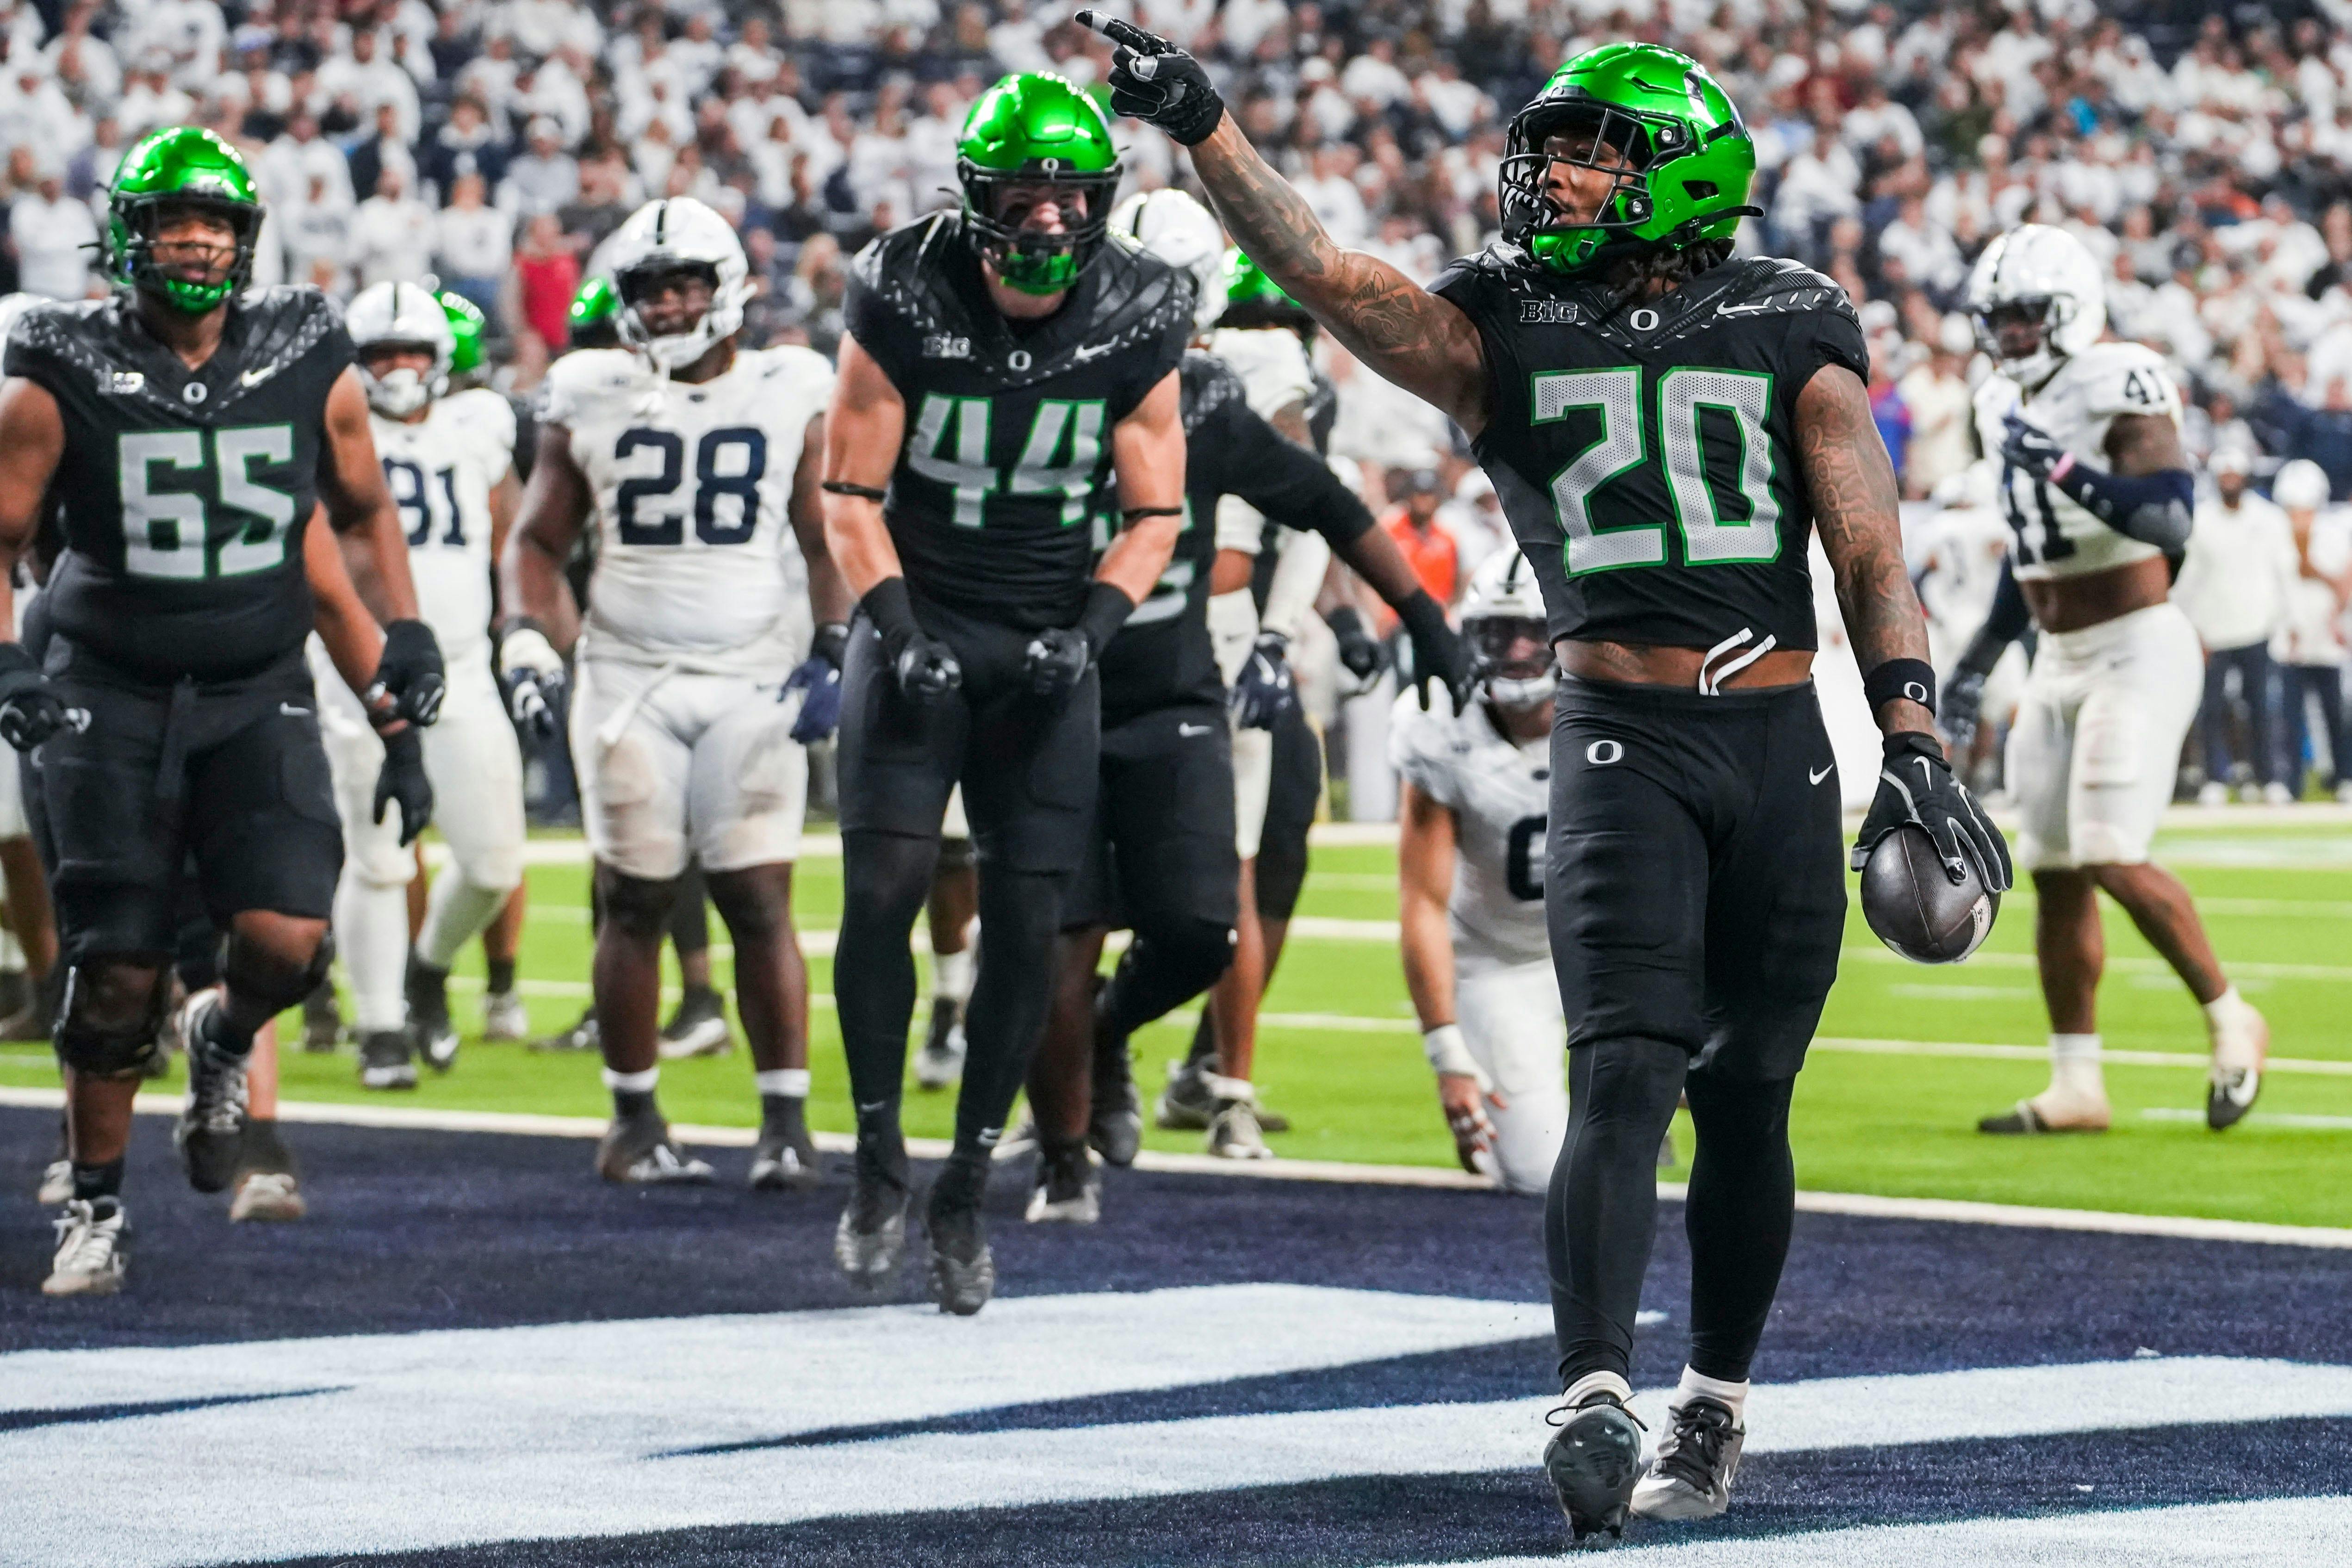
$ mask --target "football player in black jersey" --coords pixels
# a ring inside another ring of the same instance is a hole
[[[1503,237],[1424,289],[1382,261],[1334,246],[1304,200],[1248,145],[1196,60],[1151,34],[1080,13],[1114,39],[1113,107],[1152,121],[1186,146],[1213,205],[1244,250],[1362,361],[1450,415],[1470,436],[1541,583],[1563,676],[1556,713],[1546,879],[1548,925],[1570,1033],[1571,1124],[1548,1199],[1547,1239],[1565,1399],[1545,1465],[1575,1534],[1620,1530],[1628,1513],[1685,1519],[1721,1512],[1738,1464],[1749,1366],[1786,1258],[1795,1187],[1786,1128],[1790,1090],[1834,975],[1845,907],[1832,758],[1810,680],[1816,625],[1806,559],[1807,530],[1818,524],[1886,753],[1858,853],[1906,823],[1930,833],[1954,878],[2008,885],[2007,849],[1951,774],[1934,728],[1924,618],[1903,566],[1895,476],[1865,398],[1866,351],[1852,304],[1831,280],[1787,261],[1728,259],[1754,168],[1754,148],[1733,105],[1696,61],[1654,45],[1609,45],[1567,62],[1511,123],[1498,183]],[[1647,1477],[1625,1398],[1634,1318],[1654,1221],[1654,1155],[1682,1093],[1698,1134],[1685,1212],[1693,1264],[1690,1359]]]
[[[1096,658],[1167,569],[1181,521],[1184,456],[1177,367],[1192,326],[1186,278],[1106,232],[1120,170],[1108,125],[1093,101],[1059,77],[1019,73],[996,83],[971,110],[959,147],[963,204],[893,231],[871,243],[852,267],[837,383],[826,426],[825,526],[833,558],[860,601],[844,667],[839,758],[845,889],[835,982],[858,1124],[856,1187],[836,1236],[836,1260],[855,1281],[879,1285],[894,1275],[903,1246],[909,1183],[898,1116],[916,977],[908,936],[929,889],[949,788],[960,780],[979,859],[983,949],[970,1006],[953,1152],[927,1197],[931,1289],[945,1310],[976,1312],[992,1291],[993,1268],[978,1207],[989,1164],[1045,1017],[1066,888],[1080,862],[1096,780],[1100,717]]]
[[[315,502],[322,502],[369,607],[387,624],[369,703],[387,733],[386,783],[397,783],[442,695],[441,655],[417,613],[399,520],[377,462],[352,346],[332,304],[312,288],[247,289],[261,208],[238,154],[212,132],[180,127],[152,133],[126,154],[111,191],[103,265],[119,289],[110,300],[33,310],[10,333],[0,390],[0,558],[14,561],[55,497],[63,546],[36,611],[47,645],[39,663],[17,643],[0,643],[0,736],[31,756],[48,843],[67,988],[54,1041],[67,1071],[73,1183],[51,1294],[110,1292],[121,1280],[120,1186],[132,1098],[163,1007],[183,866],[190,860],[212,921],[228,935],[222,991],[198,993],[181,1019],[191,1083],[177,1135],[193,1185],[211,1192],[229,1184],[243,1141],[247,1061],[257,1028],[310,992],[326,968],[327,924],[342,851],[302,647],[314,621],[304,538]],[[0,591],[0,637],[13,622]]]
[[[1422,664],[1458,671],[1465,661],[1443,614],[1395,544],[1312,448],[1286,439],[1249,406],[1241,381],[1221,358],[1188,351],[1179,372],[1186,455],[1184,513],[1172,558],[1154,588],[1100,654],[1101,766],[1087,858],[1066,904],[1056,1003],[1027,1084],[1040,1155],[1028,1218],[1087,1223],[1098,1217],[1098,1185],[1088,1152],[1089,1137],[1111,1164],[1132,1162],[1141,1119],[1127,1060],[1129,1035],[1207,989],[1233,959],[1241,877],[1227,695],[1213,650],[1209,616],[1219,498],[1235,494],[1278,524],[1318,532],[1416,628]],[[1154,256],[1193,271],[1198,324],[1213,324],[1223,290],[1213,287],[1223,251],[1218,225],[1189,195],[1171,188],[1122,213],[1113,225]],[[1106,936],[1123,926],[1135,937],[1098,996],[1093,984]]]

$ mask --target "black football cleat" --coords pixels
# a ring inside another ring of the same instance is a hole
[[[446,992],[448,972],[430,966],[413,952],[408,958],[404,986],[409,1030],[417,1051],[436,1072],[446,1072],[454,1064],[461,1040],[450,1012]]]
[[[929,1282],[931,1294],[942,1312],[963,1316],[976,1315],[992,1296],[996,1272],[981,1210],[987,1166],[982,1164],[976,1173],[961,1169],[953,1159],[931,1186],[926,1207],[926,1222],[930,1248]]]
[[[192,1188],[203,1193],[226,1191],[235,1177],[243,1151],[247,1100],[247,1060],[215,1049],[207,1040],[205,1021],[219,1004],[220,992],[207,988],[190,998],[182,1012],[181,1033],[186,1043],[189,1086],[173,1136]]]
[[[726,1017],[724,998],[713,988],[697,986],[686,988],[669,1020],[661,1028],[657,1050],[663,1061],[727,1054],[732,1048],[731,1033]]]
[[[1088,1141],[1108,1165],[1123,1168],[1131,1166],[1140,1147],[1142,1123],[1140,1094],[1133,1076],[1131,1057],[1126,1037],[1107,1037],[1097,1033],[1094,1055]]]
[[[822,1182],[822,1172],[817,1152],[803,1124],[764,1116],[749,1172],[749,1186],[754,1190],[811,1191]]]
[[[334,1051],[341,1040],[342,1024],[337,996],[331,981],[324,980],[304,998],[302,1005],[303,1032],[302,1046],[305,1052],[326,1053]]]
[[[1544,1450],[1543,1465],[1577,1545],[1604,1531],[1612,1538],[1621,1538],[1641,1469],[1641,1425],[1611,1396],[1600,1394],[1568,1413]]]
[[[415,1089],[418,1081],[410,1035],[404,1030],[381,1030],[364,1034],[360,1041],[358,1067],[359,1081],[363,1088],[373,1090]]]
[[[1699,1396],[1670,1412],[1670,1426],[1661,1438],[1654,1463],[1634,1490],[1630,1509],[1636,1517],[1660,1521],[1710,1519],[1725,1512],[1744,1444],[1745,1431],[1727,1405]]]
[[[1030,1223],[1094,1224],[1100,1218],[1100,1179],[1087,1145],[1082,1141],[1049,1148],[1040,1147],[1033,1192],[1024,1218]]]
[[[528,1050],[536,1052],[593,1052],[601,1050],[601,1036],[598,1021],[592,1003],[573,1026],[552,1034],[529,1041]]]
[[[880,1139],[861,1136],[854,1159],[855,1182],[851,1198],[837,1225],[834,1246],[835,1262],[854,1287],[875,1292],[888,1287],[900,1268],[906,1243],[907,1212],[910,1199],[903,1143],[892,1135],[886,1145]]]
[[[634,1115],[616,1117],[601,1138],[596,1159],[597,1173],[609,1182],[634,1185],[702,1185],[713,1180],[713,1169],[705,1162],[684,1154],[671,1139],[667,1123],[657,1111],[648,1109]]]

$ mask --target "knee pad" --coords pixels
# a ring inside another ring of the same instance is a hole
[[[599,876],[604,920],[642,939],[657,939],[666,934],[677,892],[676,881],[653,881],[609,872]]]
[[[289,966],[257,949],[253,943],[232,934],[221,976],[227,988],[241,997],[261,1004],[274,1013],[294,1006],[307,998],[330,974],[335,949],[333,935],[331,930],[323,932],[310,959],[299,967]]]
[[[1683,1094],[1690,1057],[1680,1046],[1656,1040],[1635,1037],[1616,1037],[1580,1046],[1571,1051],[1572,1118],[1580,1128],[1602,1122],[1643,1126],[1654,1121],[1661,1132],[1669,1122]]]
[[[1150,961],[1169,971],[1181,973],[1195,990],[1205,990],[1231,965],[1237,936],[1232,926],[1194,919],[1138,935],[1143,939],[1129,950],[1130,954],[1147,954]]]
[[[96,1079],[120,1081],[142,1078],[161,1050],[158,1040],[165,994],[165,976],[160,969],[144,1000],[133,1005],[121,997],[102,999],[98,996],[104,963],[74,965],[68,969],[54,1031],[55,1051],[63,1064]]]
[[[1296,911],[1308,868],[1307,844],[1303,835],[1293,841],[1288,834],[1277,836],[1270,833],[1262,837],[1255,869],[1255,905],[1261,919],[1288,921]]]

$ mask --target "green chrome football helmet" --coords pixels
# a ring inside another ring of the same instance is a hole
[[[248,284],[264,210],[249,172],[236,148],[211,131],[184,126],[157,130],[135,143],[123,157],[110,193],[100,268],[114,282],[152,295],[177,308],[196,315],[215,308]],[[173,275],[156,264],[152,256],[152,236],[165,210],[194,208],[226,218],[236,235],[235,256],[226,275],[216,283],[195,282]]]
[[[983,92],[969,113],[957,147],[965,228],[982,256],[1007,286],[1025,293],[1048,296],[1068,287],[1100,250],[1122,169],[1108,121],[1094,100],[1059,75],[1015,72]],[[1066,212],[1064,233],[1049,234],[1021,227],[1029,208],[1007,197],[1013,188],[1044,183],[1066,189],[1083,208],[1074,220]]]
[[[452,374],[466,374],[478,370],[482,362],[482,344],[487,329],[487,319],[479,308],[465,297],[451,290],[441,290],[435,296],[446,319],[454,340],[450,369]]]
[[[1742,216],[1760,214],[1747,200],[1756,166],[1755,146],[1734,104],[1707,71],[1689,57],[1657,45],[1622,43],[1597,47],[1565,63],[1510,123],[1497,183],[1502,234],[1546,271],[1574,275],[1612,259],[1732,237]],[[1561,162],[1610,173],[1613,183],[1593,219],[1569,222],[1544,191],[1550,166]],[[1549,139],[1565,136],[1590,142],[1577,151],[1548,151]]]
[[[614,347],[619,343],[618,325],[620,299],[611,278],[599,274],[583,280],[569,307],[567,316],[570,343],[574,348]]]
[[[1234,247],[1225,254],[1222,274],[1226,291],[1227,305],[1218,323],[1220,327],[1241,329],[1276,327],[1312,331],[1313,319],[1243,251]]]

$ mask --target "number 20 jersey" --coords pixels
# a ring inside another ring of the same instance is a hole
[[[503,395],[486,388],[473,388],[434,400],[422,421],[409,423],[372,415],[374,442],[404,535],[420,611],[450,664],[488,657],[491,601],[491,492],[511,469],[516,438],[516,414]]]
[[[2161,356],[2143,344],[2106,340],[2066,359],[2041,386],[2027,395],[2010,378],[1989,377],[1974,396],[1979,440],[1997,458],[2005,437],[2004,415],[2015,409],[2087,467],[2103,471],[2110,465],[2104,444],[2115,419],[2126,414],[2182,418],[2181,396]],[[2053,485],[2004,464],[1998,503],[2011,528],[2013,572],[2021,580],[2046,580],[2104,571],[2159,555],[2158,547],[2125,537]]]
[[[699,384],[674,381],[624,350],[583,350],[566,355],[550,368],[542,421],[569,432],[569,449],[591,488],[597,533],[583,637],[586,653],[759,673],[796,656],[807,635],[806,570],[786,513],[809,420],[824,411],[835,381],[831,364],[806,348],[739,350],[727,372]]]
[[[1834,281],[1792,262],[1763,258],[1728,260],[1650,302],[1623,301],[1608,287],[1538,273],[1501,241],[1455,263],[1431,287],[1466,313],[1479,330],[1491,378],[1491,418],[1473,444],[1543,590],[1550,637],[1713,649],[1748,632],[1736,645],[1812,650],[1818,641],[1807,548],[1813,506],[1800,467],[1795,429],[1796,399],[1817,369],[1834,363],[1867,379],[1868,355],[1853,308]]]
[[[132,296],[30,308],[9,332],[4,371],[40,385],[57,401],[65,444],[49,491],[61,514],[65,546],[47,580],[47,604],[58,632],[140,681],[231,681],[258,674],[301,649],[314,618],[300,542],[316,501],[329,391],[355,356],[336,308],[315,288],[246,290],[228,306],[218,349],[194,371],[143,327]]]

